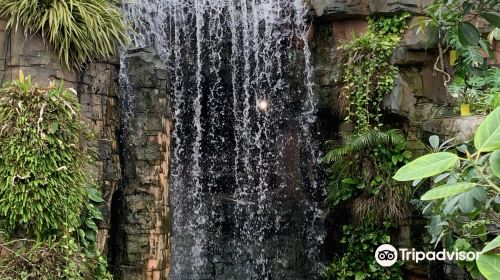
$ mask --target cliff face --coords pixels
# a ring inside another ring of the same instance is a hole
[[[126,93],[120,91],[119,78],[119,65],[117,61],[101,61],[88,64],[82,71],[77,72],[64,69],[58,64],[56,56],[43,42],[39,34],[25,35],[22,30],[14,31],[6,30],[6,21],[0,18],[0,78],[2,83],[17,78],[19,69],[32,76],[33,81],[45,85],[51,80],[64,80],[64,86],[77,89],[82,112],[95,132],[98,160],[96,170],[89,170],[97,179],[100,184],[104,202],[101,207],[104,219],[98,224],[99,230],[98,241],[99,247],[108,257],[117,279],[166,279],[168,274],[169,254],[170,222],[168,199],[168,175],[169,169],[171,120],[169,106],[169,82],[168,73],[153,50],[137,50],[125,56],[125,62],[128,67],[129,88]]]
[[[172,119],[170,109],[169,73],[153,49],[132,50],[124,55],[123,66],[127,71],[129,78],[121,81],[127,86],[121,92],[119,82],[119,65],[117,61],[104,61],[91,63],[80,72],[67,71],[60,66],[51,50],[46,47],[38,34],[25,36],[21,30],[17,32],[5,30],[5,20],[0,20],[0,78],[2,82],[16,78],[19,69],[32,76],[37,83],[47,83],[50,79],[65,80],[66,86],[77,88],[82,110],[94,129],[98,151],[98,165],[95,171],[105,200],[101,208],[105,219],[99,224],[100,232],[98,237],[100,249],[108,254],[110,263],[117,279],[167,279],[169,272],[171,225],[171,216],[169,200],[169,180]],[[319,122],[326,139],[336,134],[341,130],[348,130],[332,112],[332,107],[338,96],[336,82],[339,66],[335,58],[336,49],[341,41],[348,40],[351,34],[364,32],[367,27],[366,16],[376,14],[391,14],[401,11],[407,11],[414,14],[412,21],[393,57],[393,61],[400,69],[396,85],[391,95],[387,97],[384,105],[396,122],[401,122],[401,127],[408,131],[413,151],[424,151],[418,140],[429,133],[452,135],[478,125],[478,119],[433,121],[449,109],[450,100],[443,85],[443,77],[433,69],[436,54],[435,39],[416,31],[415,24],[431,0],[370,1],[366,0],[308,0],[312,6],[311,13],[314,18],[310,36],[310,41],[315,69],[315,93],[320,97]],[[402,245],[410,245],[410,225],[405,225],[402,230]],[[497,60],[490,63],[500,64],[500,44],[496,42]]]

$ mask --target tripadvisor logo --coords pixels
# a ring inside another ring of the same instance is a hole
[[[375,258],[378,264],[384,267],[389,267],[395,264],[398,260],[407,261],[414,261],[417,263],[424,260],[432,261],[436,260],[443,261],[474,261],[480,256],[480,252],[452,251],[451,252],[444,249],[440,251],[428,251],[430,252],[416,251],[415,249],[399,248],[399,251],[393,246],[389,244],[383,244],[378,247],[375,252]]]
[[[389,267],[396,263],[398,259],[398,252],[395,247],[389,244],[383,244],[376,249],[375,256],[377,263],[384,267]]]

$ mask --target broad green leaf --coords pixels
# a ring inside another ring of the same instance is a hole
[[[436,151],[439,147],[439,136],[435,135],[433,135],[429,137],[429,142],[432,148],[434,148]]]
[[[500,178],[500,151],[495,151],[490,155],[489,162],[490,168],[492,173],[498,178]]]
[[[497,15],[492,13],[485,13],[481,14],[481,16],[488,21],[491,25],[495,27],[500,28],[500,16]]]
[[[470,23],[468,22],[463,22],[458,25],[458,36],[460,41],[463,45],[467,46],[469,45],[474,46],[478,45],[480,38],[480,34],[476,27]]]
[[[474,197],[472,193],[470,192],[473,190],[470,190],[464,193],[460,196],[459,205],[460,210],[464,213],[470,213],[476,210],[475,206],[474,205]]]
[[[93,188],[89,188],[88,192],[89,196],[89,199],[97,203],[99,203],[104,202],[104,201],[101,196],[101,195],[97,190]]]
[[[422,156],[411,162],[407,164],[398,170],[396,174],[393,178],[398,181],[408,181],[425,178],[437,175],[441,173],[449,170],[456,164],[459,159],[457,155],[452,153],[446,152],[440,152]]]
[[[474,188],[469,191],[468,191],[474,198],[476,200],[480,202],[485,202],[487,195],[486,191],[484,187],[476,187],[478,188]]]
[[[421,200],[431,200],[443,198],[462,193],[467,191],[471,189],[477,185],[474,183],[457,183],[455,184],[445,185],[434,188],[425,193],[421,198]]]
[[[500,235],[498,236],[487,244],[486,245],[481,252],[482,253],[486,253],[490,251],[499,247],[500,247]]]
[[[443,214],[447,215],[449,214],[456,209],[455,207],[459,200],[460,200],[461,196],[459,195],[457,195],[445,202],[443,210],[442,209]]]
[[[361,280],[365,279],[365,273],[363,272],[357,271],[359,272],[356,272],[355,276],[355,280]]]
[[[489,280],[500,280],[500,254],[495,254],[488,253],[484,254],[481,254],[477,260],[476,261],[479,270],[484,277]]]
[[[474,144],[477,150],[481,152],[488,152],[500,149],[500,107],[498,107],[486,117],[479,127],[475,135]]]

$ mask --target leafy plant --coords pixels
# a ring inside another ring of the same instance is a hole
[[[341,113],[346,115],[345,120],[353,122],[355,130],[364,131],[370,129],[372,126],[377,127],[381,126],[380,121],[382,114],[381,104],[384,97],[392,91],[394,84],[394,79],[398,72],[398,68],[390,63],[390,59],[400,40],[401,33],[406,27],[406,19],[410,16],[407,14],[403,14],[392,17],[374,18],[370,18],[370,30],[359,37],[349,42],[342,44],[338,49],[339,61],[343,66],[341,76]]]
[[[357,279],[355,280],[372,279],[403,279],[401,271],[402,266],[402,262],[398,262],[392,266],[388,268],[381,267],[376,261],[374,255],[376,248],[380,245],[390,243],[390,237],[389,232],[393,226],[389,223],[385,223],[381,228],[369,225],[359,226],[351,226],[347,225],[343,226],[343,236],[340,242],[345,246],[345,253],[341,256],[337,256],[329,266],[325,269],[324,274],[326,279],[344,280]]]
[[[386,17],[382,17],[376,18],[371,16],[368,21],[370,30],[375,33],[383,35],[391,35],[401,33],[407,28],[407,19],[411,18],[411,13],[402,13],[397,15]]]
[[[81,118],[78,100],[74,89],[64,89],[62,83],[57,87],[53,81],[47,88],[33,84],[30,77],[25,77],[21,71],[18,79],[0,88],[0,179],[0,230],[6,235],[0,237],[0,247],[10,252],[0,259],[0,279],[43,279],[50,280],[63,279],[106,280],[111,279],[105,258],[98,252],[96,236],[98,230],[95,221],[103,218],[96,205],[103,201],[98,191],[92,187],[93,182],[88,174],[88,167],[92,164],[94,151],[87,147],[86,142],[91,140],[91,133]]]
[[[128,41],[125,27],[118,8],[106,0],[1,0],[0,5],[0,15],[8,17],[7,28],[13,28],[17,29],[22,26],[26,33],[32,33],[41,32],[44,40],[51,45],[56,52],[59,62],[68,68],[80,68],[87,62],[99,57],[107,58],[114,54],[118,44],[125,45]]]
[[[23,239],[12,240],[6,243],[0,245],[0,249],[9,253],[0,257],[0,279],[7,280],[71,280],[111,280],[112,276],[107,271],[103,272],[96,268],[106,262],[102,256],[98,255],[97,257],[91,256],[82,251],[76,240],[69,236],[65,236],[60,240],[38,241]]]
[[[429,19],[422,22],[423,26],[432,26],[439,31],[440,42],[438,44],[440,54],[435,64],[435,69],[445,74],[445,85],[448,85],[453,77],[445,71],[444,55],[450,49],[450,63],[453,67],[454,82],[449,88],[451,94],[459,98],[459,102],[466,103],[475,103],[475,111],[489,111],[492,97],[489,95],[496,95],[496,92],[484,90],[484,84],[479,86],[474,84],[474,82],[485,76],[487,70],[487,66],[484,62],[484,55],[487,54],[493,58],[492,42],[493,37],[497,35],[497,28],[493,30],[488,39],[482,37],[478,30],[471,21],[481,18],[487,21],[495,28],[500,27],[500,16],[492,11],[498,11],[499,0],[438,0],[429,6],[427,11],[430,17]]]
[[[40,239],[61,231],[62,227],[72,227],[78,222],[86,192],[87,177],[85,173],[86,151],[81,145],[81,133],[85,130],[79,114],[79,104],[75,93],[60,86],[41,87],[33,84],[30,77],[26,78],[21,74],[19,79],[0,88],[0,117],[1,123],[0,146],[0,227],[10,233],[21,231],[28,237]]]
[[[434,177],[434,186],[422,196],[421,200],[430,201],[423,212],[430,217],[429,231],[433,237],[432,242],[437,243],[443,239],[447,245],[456,244],[457,237],[463,239],[473,247],[484,247],[484,253],[476,262],[480,272],[489,279],[495,279],[492,264],[500,262],[500,255],[490,252],[499,246],[498,237],[490,243],[485,245],[488,235],[497,233],[488,231],[488,224],[500,224],[500,186],[500,108],[496,108],[481,124],[474,137],[474,146],[455,153],[449,152],[439,152],[426,155],[416,159],[398,170],[394,178],[399,181],[421,180],[425,178]],[[478,276],[475,265],[466,266],[474,278]]]
[[[410,194],[409,184],[397,182],[391,178],[393,174],[398,167],[409,161],[411,154],[406,148],[406,139],[398,130],[391,130],[384,132],[376,130],[370,130],[364,132],[348,136],[343,145],[334,147],[326,154],[325,159],[329,169],[328,199],[333,207],[346,200],[352,200],[352,211],[354,219],[359,222],[368,220],[377,223],[381,223],[387,219],[400,222],[408,217],[408,207],[406,207]]]

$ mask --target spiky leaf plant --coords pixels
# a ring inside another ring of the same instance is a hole
[[[0,229],[8,233],[41,240],[53,235],[64,233],[64,229],[78,226],[87,193],[88,178],[86,172],[89,160],[88,151],[82,144],[85,135],[90,136],[80,116],[78,99],[74,91],[65,89],[61,85],[56,87],[54,83],[45,88],[32,83],[30,77],[25,78],[21,71],[19,79],[0,88]]]
[[[33,34],[37,32],[41,33],[44,40],[52,46],[56,53],[60,64],[68,68],[80,68],[86,63],[98,57],[108,58],[116,52],[117,44],[126,44],[128,40],[124,23],[117,7],[105,0],[0,0],[0,15],[8,17],[7,28],[24,28],[25,33]]]

